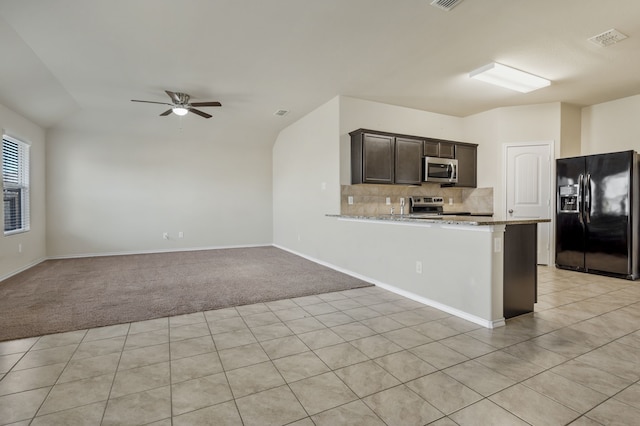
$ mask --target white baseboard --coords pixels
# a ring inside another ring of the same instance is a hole
[[[482,326],[489,329],[505,326],[505,319],[503,318],[496,320],[490,321],[449,306],[415,294],[384,283],[376,283],[377,286],[410,299],[437,309]]]
[[[1,282],[28,269],[33,267],[46,260],[48,259],[46,257],[42,257],[20,268],[5,275],[0,277],[0,282]]]
[[[337,271],[375,285],[389,291],[407,298],[448,313],[463,319],[490,329],[505,326],[505,319],[503,318],[496,320],[490,321],[438,302],[415,294],[391,285],[337,266],[295,251],[285,247],[273,244],[274,247],[278,248]]]
[[[52,260],[67,259],[91,257],[118,256],[127,255],[148,254],[161,253],[180,252],[199,251],[223,249],[248,248],[263,247],[269,247],[273,244],[264,243],[266,244],[242,245],[216,246],[185,248],[159,249],[149,250],[132,251],[110,252],[89,253],[54,256],[50,256],[44,260]]]

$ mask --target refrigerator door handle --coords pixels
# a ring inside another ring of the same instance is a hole
[[[584,178],[583,174],[580,174],[578,178],[578,197],[577,201],[578,209],[578,216],[580,224],[582,225],[584,224],[583,217],[583,182]]]
[[[591,200],[591,174],[587,173],[585,181],[585,201],[584,205],[585,215],[585,219],[586,223],[590,223]]]

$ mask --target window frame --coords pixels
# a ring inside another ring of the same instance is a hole
[[[30,144],[16,138],[7,135],[3,133],[2,138],[2,144],[0,150],[2,161],[2,170],[0,177],[3,195],[3,235],[7,236],[26,232],[30,231]],[[11,165],[16,168],[12,171],[10,182],[5,175],[5,165],[9,163],[8,159],[5,163],[5,143],[14,145],[13,150],[15,159]],[[7,230],[9,222],[15,221],[18,215],[19,226]],[[9,212],[14,212],[14,217],[6,218]],[[4,207],[14,205],[8,212]]]

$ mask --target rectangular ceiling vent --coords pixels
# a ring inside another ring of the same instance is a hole
[[[615,29],[611,29],[600,34],[592,37],[587,40],[597,45],[602,47],[606,47],[614,44],[629,37]]]
[[[282,117],[288,114],[289,112],[289,111],[284,109],[280,109],[274,112],[275,117],[276,116],[278,116]]]
[[[442,9],[448,12],[464,0],[433,0],[431,3],[432,6]]]

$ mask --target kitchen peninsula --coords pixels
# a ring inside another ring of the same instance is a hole
[[[396,214],[367,216],[351,215],[326,215],[342,223],[349,223],[348,229],[353,239],[367,245],[361,247],[361,256],[371,256],[370,262],[385,262],[385,258],[395,260],[387,263],[394,265],[376,284],[402,295],[489,328],[504,326],[506,319],[533,311],[537,288],[536,254],[537,250],[537,223],[549,222],[549,219],[532,219],[514,220],[485,216],[446,216],[420,217]],[[375,247],[376,240],[386,241],[385,247]]]

